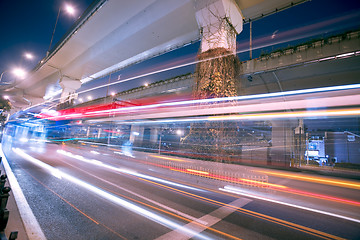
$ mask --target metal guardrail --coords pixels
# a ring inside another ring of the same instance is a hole
[[[10,196],[9,192],[12,191],[10,187],[5,186],[7,177],[6,174],[4,174],[0,176],[0,240],[13,240],[17,239],[18,232],[17,231],[11,232],[9,238],[6,237],[5,232],[4,232],[8,222],[9,216],[9,210],[6,208],[9,196]],[[0,164],[2,159],[0,156]],[[0,173],[1,175],[1,170]]]
[[[225,164],[223,163],[209,162],[205,165],[200,163],[189,162],[183,161],[185,162],[170,161],[166,160],[166,156],[162,159],[153,159],[153,165],[163,168],[182,173],[186,174],[210,179],[248,187],[267,188],[269,187],[268,180],[268,176],[257,173],[249,169],[245,168],[241,171],[233,169],[220,169],[222,168],[216,165],[221,164]]]

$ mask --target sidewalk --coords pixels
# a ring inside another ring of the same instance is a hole
[[[22,219],[21,219],[20,215],[14,196],[10,190],[10,195],[8,199],[7,208],[9,211],[9,219],[6,227],[5,230],[6,237],[8,238],[11,232],[16,231],[18,231],[18,235],[17,239],[20,240],[29,240],[29,239],[25,230]],[[1,174],[5,174],[5,171],[3,166],[1,163],[0,167],[1,171]],[[6,186],[11,186],[7,180]]]
[[[298,168],[304,172],[308,172],[325,176],[329,176],[336,177],[345,178],[349,179],[360,180],[360,171],[356,170],[341,168],[335,168],[328,166],[319,167],[315,166],[308,165],[304,165]]]

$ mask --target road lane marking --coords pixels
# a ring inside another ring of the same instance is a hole
[[[24,171],[28,174],[40,184],[46,189],[52,193],[66,203],[77,211],[84,216],[96,224],[99,225],[100,223],[82,211],[59,194],[46,185],[30,173],[25,170]]]
[[[62,200],[73,208],[80,213],[93,222],[98,225],[100,225],[107,229],[116,235],[125,240],[127,240],[127,238],[126,238],[119,233],[109,227],[104,224],[97,221],[82,211],[74,205],[68,201],[59,194],[57,193],[48,186],[42,182],[34,176],[29,172],[25,170],[24,171],[35,180],[49,191],[51,192]]]
[[[243,209],[238,209],[237,211],[241,212],[241,213],[249,215],[271,222],[290,228],[309,234],[319,237],[329,239],[327,238],[336,239],[340,239],[342,238],[336,236],[303,226],[289,222],[269,216],[251,211],[250,211]],[[195,198],[200,199],[207,202],[219,205],[223,205],[225,204],[219,202],[217,203],[213,200],[204,198],[197,195],[192,194],[176,189],[157,183],[144,179],[142,180],[161,186],[165,188],[171,189],[174,191],[176,191]]]
[[[2,146],[0,143],[0,154],[2,158],[2,162],[10,184],[12,193],[13,193],[24,227],[29,240],[47,240],[41,228],[30,207],[15,176],[2,150]]]
[[[185,216],[178,215],[170,212],[171,211],[164,210],[146,203],[139,200],[134,199],[124,195],[117,192],[115,192],[109,189],[103,188],[105,190],[114,194],[122,197],[132,201],[156,210],[181,219],[185,221],[191,222],[191,220],[199,222],[197,223],[200,224],[208,224],[204,222],[203,222],[197,218],[193,217],[190,218],[190,219]],[[217,233],[230,239],[239,239],[237,238],[224,232],[208,227],[209,230]],[[68,163],[65,163],[89,175],[99,179],[106,182],[106,180],[100,178],[80,168]],[[109,184],[115,184],[110,182]],[[144,180],[147,181],[149,180]]]
[[[174,213],[185,218],[189,219],[193,221],[197,221],[200,223],[205,225],[208,224],[207,222],[199,220],[199,219],[185,213],[172,208],[153,200],[143,196],[125,188],[121,187],[118,185],[88,172],[84,170],[69,163],[65,163],[67,164],[73,168],[75,168],[91,176],[104,182],[121,190],[129,193],[133,195],[160,207],[165,209],[166,210]]]
[[[290,228],[299,231],[318,237],[320,237],[326,239],[339,239],[343,240],[344,239],[327,233],[323,232],[307,227],[274,217],[249,210],[242,208],[238,208],[237,211],[244,214],[260,219]],[[167,189],[178,192],[193,198],[202,200],[216,205],[221,206],[225,205],[224,203],[211,199],[207,198],[194,194],[177,189],[154,182],[144,179],[144,180]]]
[[[211,213],[204,216],[197,220],[209,222],[205,225],[201,225],[197,224],[197,221],[191,222],[178,229],[167,233],[156,239],[159,240],[165,240],[169,239],[176,240],[183,240],[192,238],[197,235],[191,235],[187,232],[185,232],[181,229],[184,228],[191,229],[195,233],[200,233],[202,232],[211,226],[219,222],[223,219],[237,210],[237,209],[243,207],[253,200],[242,198],[240,198],[228,204],[223,206],[217,209]]]
[[[275,203],[301,209],[314,212],[321,214],[330,216],[343,219],[354,222],[359,223],[360,223],[360,220],[332,213],[319,210],[306,207],[300,206],[293,204],[288,203],[275,200],[262,197],[250,194],[248,194],[235,187],[230,186],[226,186],[223,188],[219,188],[219,190],[227,192],[234,193],[240,195],[258,199],[261,200]]]
[[[329,239],[342,239],[342,238],[329,234],[313,229],[276,218],[274,218],[270,216],[255,212],[244,209],[241,208],[241,209],[236,210],[244,214],[246,214],[255,217],[284,226],[290,228],[309,234],[319,237]],[[143,178],[144,181],[157,185],[161,186],[161,187],[175,191],[194,198],[209,202],[210,203],[215,204],[221,206],[225,205],[225,204],[214,200],[199,196],[200,195],[193,194],[161,184]],[[128,174],[132,175],[135,173],[130,173]],[[211,230],[213,231],[218,232],[214,229]],[[229,236],[229,238],[233,238],[233,236]],[[140,175],[138,177],[141,179]]]
[[[192,235],[196,235],[199,239],[210,240],[210,238],[198,233],[192,233],[192,230],[187,228],[182,227],[181,225],[163,216],[151,211],[141,207],[135,204],[125,200],[125,199],[113,194],[98,187],[90,184],[80,179],[61,171],[58,171],[60,179],[63,179],[68,181],[89,191],[103,199],[105,199],[118,205],[134,213],[142,216],[152,221],[171,229],[182,229],[186,233]],[[57,169],[50,165],[45,163],[38,159],[32,157],[24,152],[18,148],[13,148],[13,151],[25,159],[31,162],[39,167],[50,171],[50,173]]]
[[[57,150],[57,153],[82,161],[86,163],[93,164],[97,166],[100,166],[107,169],[117,172],[125,174],[129,174],[138,177],[148,179],[159,182],[164,183],[171,185],[189,189],[199,191],[204,191],[197,188],[195,188],[169,181],[147,175],[146,175],[122,168],[107,164],[95,159],[88,159],[80,155],[75,155],[70,152],[62,150]],[[48,170],[51,171],[56,177],[56,171],[52,168]],[[45,168],[48,166],[42,166]]]

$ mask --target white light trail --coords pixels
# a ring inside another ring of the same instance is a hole
[[[13,151],[25,159],[31,162],[39,167],[40,167],[47,170],[48,171],[54,176],[59,179],[63,178],[61,172],[57,169],[47,164],[46,164],[39,160],[27,154],[20,149],[18,148],[12,148]]]
[[[16,202],[17,208],[21,217],[22,222],[26,232],[30,234],[31,232],[32,239],[41,240],[47,240],[40,226],[29,205],[17,180],[9,164],[7,159],[2,150],[2,146],[0,142],[0,155],[2,158],[2,163],[8,178],[9,182],[11,185],[11,191],[14,198]]]
[[[99,113],[109,113],[125,111],[139,110],[153,108],[171,106],[189,105],[193,104],[212,103],[216,102],[218,103],[222,102],[246,100],[267,98],[274,97],[281,97],[302,94],[314,93],[335,91],[344,90],[356,89],[360,88],[360,84],[352,84],[348,85],[325,87],[307,89],[295,90],[290,91],[269,93],[251,95],[220,98],[202,99],[182,101],[147,105],[143,106],[127,107],[123,108],[106,110],[99,111],[87,112],[88,115]]]
[[[352,85],[347,85],[317,88],[296,90],[292,91],[280,92],[261,94],[252,95],[244,96],[240,96],[225,98],[221,98],[203,99],[186,101],[167,103],[158,104],[145,106],[145,107],[170,106],[199,103],[214,102],[248,100],[248,99],[263,98],[273,97],[280,96],[288,96],[292,95],[301,94],[321,92],[352,89],[360,88],[360,84],[350,84]],[[153,72],[137,76],[107,84],[106,84],[79,92],[78,94],[82,94],[91,91],[105,87],[133,80],[143,77],[170,70],[198,63],[198,61],[178,66],[160,70]],[[320,59],[319,58],[319,62],[327,60],[336,59],[336,56],[329,57]],[[34,107],[42,105],[43,103],[37,104],[27,108],[23,110],[25,111]],[[49,100],[46,103],[59,100],[60,98]],[[357,55],[352,53],[345,53],[353,56]],[[210,59],[206,59],[202,61],[206,61]],[[113,111],[117,111],[114,108]]]
[[[273,113],[247,114],[237,115],[221,116],[209,117],[203,120],[213,121],[230,120],[243,120],[260,119],[293,118],[299,118],[318,117],[333,116],[337,116],[360,115],[360,109],[346,109],[342,110],[338,110],[310,111],[303,112],[305,111],[283,112]]]
[[[98,160],[92,159],[88,159],[80,155],[75,155],[70,152],[69,152],[62,150],[57,150],[57,153],[68,156],[69,157],[77,159],[87,163],[99,166],[113,171],[122,173],[132,175],[137,177],[146,179],[161,183],[192,190],[200,191],[204,191],[206,190],[199,189],[169,181],[162,179],[150,176],[126,169],[115,167],[104,163]]]
[[[118,124],[124,123],[129,124],[154,124],[173,123],[196,122],[210,121],[239,120],[275,119],[292,118],[300,118],[323,117],[350,116],[356,116],[360,115],[360,109],[341,109],[337,110],[333,110],[306,111],[279,112],[271,113],[247,114],[227,115],[211,116],[180,118],[153,120],[131,121],[117,121]],[[89,122],[97,122],[100,120],[92,120]]]
[[[246,193],[240,189],[236,187],[230,186],[226,186],[223,188],[219,188],[219,190],[226,192],[233,193],[239,195],[245,196],[261,200],[283,205],[300,209],[318,213],[321,214],[330,216],[343,219],[354,222],[359,223],[360,223],[360,220],[333,213],[327,212],[320,210],[315,209],[297,205],[279,201],[254,195]]]
[[[67,118],[90,116],[109,114],[115,114],[136,112],[139,113],[139,111],[144,110],[156,109],[157,108],[175,106],[179,106],[209,103],[224,103],[232,101],[239,101],[257,99],[276,97],[282,97],[303,94],[326,92],[345,90],[358,89],[360,88],[360,84],[352,84],[348,85],[325,87],[315,88],[309,89],[305,89],[282,92],[269,93],[263,94],[259,94],[243,96],[236,96],[234,97],[220,98],[202,99],[173,102],[155,104],[139,106],[129,107],[123,107],[119,108],[94,111],[83,113],[77,113],[64,115],[58,117],[62,118],[69,119]],[[58,116],[53,117],[49,117],[48,119],[53,120],[51,119],[57,120]]]
[[[349,57],[355,55],[355,52],[351,52],[349,53],[341,54],[336,56],[336,58],[342,58]]]
[[[143,216],[150,220],[154,221],[171,229],[175,229],[180,230],[186,235],[195,236],[200,239],[211,240],[207,237],[202,234],[196,232],[170,220],[155,213],[140,207],[119,197],[101,189],[81,180],[63,172],[27,154],[18,148],[12,148],[16,153],[25,159],[28,160],[36,165],[49,171],[52,173],[55,172],[59,175],[60,179],[64,179],[77,185],[97,195],[102,198],[106,199],[131,211],[135,213]]]

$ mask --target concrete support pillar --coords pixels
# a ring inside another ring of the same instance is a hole
[[[208,1],[198,0],[200,1],[196,1],[196,18],[201,31],[201,52],[205,52],[211,49],[223,48],[231,52],[236,53],[236,35],[242,31],[243,27],[243,19],[241,11],[236,3],[232,0],[215,0],[210,2]]]
[[[86,137],[89,137],[90,133],[90,126],[88,126],[87,130]]]
[[[153,143],[157,143],[158,141],[159,128],[157,127],[155,127],[151,129],[150,134],[150,142]]]
[[[297,123],[289,120],[275,120],[271,121],[272,127],[272,145],[270,153],[270,160],[267,161],[272,165],[277,165],[281,166],[290,167],[290,159],[292,154],[294,133],[293,129]]]
[[[144,127],[139,125],[135,125],[137,124],[131,126],[130,137],[130,142],[134,144],[135,142],[138,143],[142,142],[143,138],[144,131]]]
[[[100,138],[101,136],[102,129],[100,128],[99,127],[98,132],[97,138]]]
[[[304,124],[303,119],[299,119],[298,124],[298,125],[294,130],[294,145],[293,149],[294,157],[294,166],[299,166],[300,168],[302,164],[301,163],[304,159],[306,148],[306,136]]]
[[[63,90],[60,99],[60,103],[64,103],[68,101],[72,101],[72,100],[77,98],[77,94],[74,92],[81,87],[81,83],[80,80],[75,80],[65,76],[62,76],[59,83]]]

